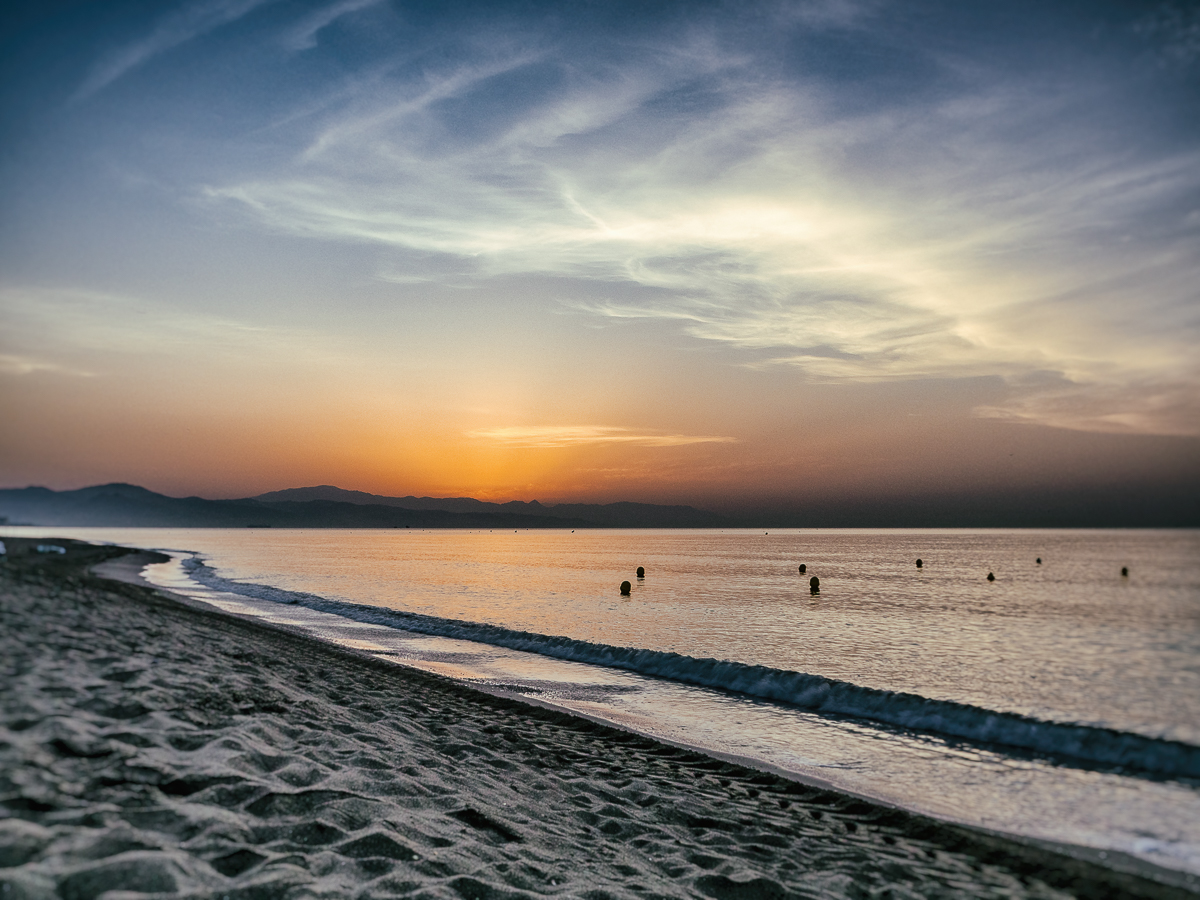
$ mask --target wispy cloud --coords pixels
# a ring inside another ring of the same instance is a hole
[[[1134,24],[1134,32],[1149,42],[1160,65],[1183,68],[1188,68],[1200,60],[1200,10],[1192,3],[1179,4],[1167,2],[1162,4]]]
[[[696,338],[756,353],[742,363],[793,366],[815,381],[866,381],[994,375],[1010,381],[1012,405],[981,410],[1063,427],[1193,433],[1200,426],[1181,406],[1154,398],[1200,388],[1194,354],[1200,255],[1180,200],[1200,190],[1200,157],[1190,152],[1147,154],[1090,115],[1104,86],[1089,87],[1063,76],[1047,91],[1047,72],[994,85],[987,78],[965,79],[955,90],[846,114],[829,84],[776,77],[700,27],[672,43],[624,47],[620,66],[568,56],[566,49],[497,40],[487,56],[374,85],[325,122],[288,171],[211,186],[206,195],[219,206],[232,203],[279,231],[400,248],[468,261],[473,278],[523,272],[637,287],[610,301],[582,300],[564,288],[563,305],[599,318],[668,320]],[[861,17],[858,5],[830,3],[804,7],[821,22],[848,28]],[[1029,385],[1030,374],[1055,371],[1060,379],[1053,403]],[[390,276],[420,279],[421,271]]]
[[[76,369],[55,363],[15,354],[0,353],[0,374],[6,375],[25,376],[41,372],[56,374],[63,374],[78,377],[94,377],[95,373]]]
[[[286,46],[297,51],[311,49],[317,46],[317,35],[324,29],[338,20],[368,8],[380,5],[385,0],[341,0],[316,10],[305,17],[286,32],[283,39]]]
[[[207,0],[207,2],[194,2],[161,17],[149,34],[140,39],[110,51],[98,60],[76,92],[75,99],[85,99],[101,90],[128,72],[140,66],[152,58],[225,25],[240,19],[259,7],[275,0]]]
[[[8,353],[2,369],[14,374],[41,370],[89,376],[103,372],[117,356],[203,360],[209,364],[269,367],[303,358],[312,366],[348,365],[355,357],[353,351],[337,347],[328,335],[299,329],[259,324],[234,317],[183,309],[163,300],[72,288],[0,287],[0,353]]]
[[[1073,430],[1114,433],[1153,433],[1186,436],[1200,434],[1200,393],[1196,392],[1195,381],[1180,380],[1175,382],[1153,381],[1131,384],[1122,382],[1077,384],[1068,382],[1024,390],[1002,405],[980,407],[976,412],[981,416],[1031,424],[1052,424]]]
[[[671,447],[705,443],[736,443],[736,438],[719,436],[700,436],[639,431],[631,428],[594,426],[510,426],[474,430],[466,433],[469,438],[485,440],[516,448],[556,448],[595,444],[629,444],[654,447]]]

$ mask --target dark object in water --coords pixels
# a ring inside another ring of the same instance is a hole
[[[798,568],[799,568],[799,572],[802,574],[806,573],[807,569],[807,568],[806,564],[800,564]]]
[[[645,571],[644,567],[638,566],[636,572],[637,578],[641,579],[645,577]]]
[[[1043,558],[1039,557],[1036,559],[1036,563],[1039,565],[1043,564],[1042,563],[1042,559]]]
[[[995,575],[991,572],[989,572],[987,576],[987,580],[992,583],[995,579]]]
[[[1124,577],[1128,577],[1128,568],[1126,567],[1122,567],[1121,571],[1121,575]]]
[[[923,566],[923,560],[919,558],[916,561],[916,567],[918,568],[922,568]]]
[[[813,594],[819,593],[819,586],[820,582],[818,577],[814,575],[810,580],[810,589]]]
[[[628,581],[623,581],[620,587],[620,591],[622,595],[630,595],[631,591],[631,583]]]

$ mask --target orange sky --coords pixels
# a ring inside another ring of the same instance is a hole
[[[12,21],[0,95],[9,148],[0,171],[0,486],[69,488],[122,480],[174,495],[233,497],[319,483],[378,493],[556,501],[634,499],[736,509],[884,498],[1144,489],[1189,498],[1200,483],[1200,363],[1198,357],[1200,133],[1193,117],[1200,67],[1171,23],[1120,6],[973,8],[947,3],[939,15],[912,19],[903,3],[747,5],[732,23],[724,6],[662,4],[630,18],[615,6],[558,14],[535,5],[461,12],[380,2],[278,4],[110,4],[61,17],[31,11]]]

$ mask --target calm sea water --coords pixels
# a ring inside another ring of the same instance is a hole
[[[1010,832],[1125,851],[1169,867],[1200,873],[1200,533],[1194,531],[838,530],[774,531],[541,531],[50,529],[7,529],[6,533],[48,533],[176,550],[172,562],[148,569],[150,579],[232,611],[283,621],[388,658],[723,754],[737,756],[920,811]],[[634,584],[629,598],[618,593],[623,579]]]

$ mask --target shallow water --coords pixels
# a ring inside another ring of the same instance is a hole
[[[209,586],[198,584],[182,567],[189,554],[147,573],[159,582],[237,611],[284,620],[391,659],[535,698],[675,741],[748,758],[920,811],[1022,834],[1125,850],[1160,864],[1200,872],[1200,797],[1194,777],[1131,771],[1059,754],[1053,741],[1019,749],[964,738],[953,726],[958,706],[934,704],[916,732],[865,706],[855,719],[659,678],[495,646],[395,628],[398,620],[354,621],[361,606],[499,627],[511,632],[567,636],[578,642],[730,660],[827,678],[1050,723],[1089,724],[1088,742],[1136,735],[1186,746],[1200,745],[1200,534],[1195,532],[947,531],[562,531],[546,532],[41,529],[98,540],[197,551],[213,568],[195,571]],[[286,595],[245,589],[229,582],[263,585],[314,596],[295,606],[273,602]],[[635,584],[631,598],[621,599],[616,586],[626,578]],[[810,594],[808,577],[821,577],[820,595]],[[647,569],[645,581],[632,577],[638,564]],[[317,597],[354,604],[322,606]],[[455,631],[489,639],[479,628]]]

